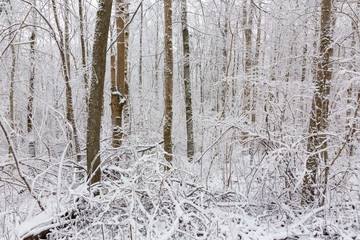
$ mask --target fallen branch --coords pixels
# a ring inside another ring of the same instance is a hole
[[[61,228],[65,227],[71,223],[71,219],[77,218],[74,210],[69,210],[62,213],[59,217],[61,219],[57,219],[57,217],[48,215],[44,212],[43,212],[31,219],[27,222],[23,223],[26,229],[21,229],[18,237],[24,240],[32,240],[47,239],[47,234],[51,233],[51,231],[57,228]]]

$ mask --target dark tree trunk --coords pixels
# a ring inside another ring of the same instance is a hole
[[[165,28],[165,67],[164,71],[165,77],[165,84],[164,82],[165,94],[164,98],[165,106],[165,112],[164,116],[165,118],[163,135],[164,139],[164,143],[165,157],[168,162],[172,162],[172,129],[173,111],[172,107],[173,97],[173,63],[172,40],[172,0],[164,0],[164,6]]]
[[[191,92],[190,69],[190,61],[189,63],[190,50],[189,33],[187,23],[187,9],[186,0],[182,0],[181,4],[182,12],[181,10],[182,18],[182,31],[183,43],[184,65],[183,64],[184,72],[184,79],[185,95],[186,117],[187,141],[187,155],[190,162],[193,158],[195,149],[194,144],[193,118],[192,109],[192,96]]]
[[[303,197],[302,204],[316,204],[316,197],[320,190],[316,185],[322,184],[326,185],[328,170],[327,162],[328,158],[326,137],[322,136],[321,133],[325,132],[328,124],[327,121],[329,109],[329,101],[328,97],[330,93],[330,83],[332,76],[332,72],[330,68],[330,59],[332,55],[332,50],[331,46],[332,38],[332,34],[331,30],[332,24],[332,13],[331,15],[332,0],[322,0],[321,15],[321,27],[319,53],[319,57],[317,65],[318,69],[316,75],[316,88],[312,102],[312,106],[310,116],[310,120],[309,131],[310,135],[307,148],[309,153],[311,154],[306,163],[306,173],[303,184]],[[323,182],[318,182],[318,169],[320,165],[324,165],[325,167]]]
[[[99,0],[99,4],[96,19],[92,60],[92,65],[91,86],[89,102],[89,111],[87,125],[87,167],[88,177],[91,177],[90,184],[98,182],[101,180],[100,162],[99,150],[100,152],[100,140],[101,118],[101,114],[103,107],[103,100],[104,82],[106,66],[106,56],[107,44],[112,4],[112,0]]]

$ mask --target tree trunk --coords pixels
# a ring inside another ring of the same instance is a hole
[[[229,29],[229,20],[228,16],[229,12],[229,2],[225,1],[224,2],[225,6],[225,10],[224,23],[223,28],[220,24],[220,18],[219,21],[219,27],[221,31],[222,39],[223,42],[222,47],[222,52],[221,75],[220,73],[221,78],[227,78],[226,73],[228,56],[227,41]],[[227,80],[229,79],[221,79],[221,82],[218,94],[217,105],[216,103],[217,108],[217,112],[221,112],[220,118],[225,117],[226,108],[227,90]]]
[[[165,119],[163,132],[164,142],[165,158],[168,162],[172,162],[172,129],[173,111],[172,107],[173,97],[173,63],[172,40],[172,0],[164,0],[164,6],[165,28],[165,36],[164,42],[165,40],[165,65],[164,69],[165,81],[164,85],[165,91],[164,101],[165,103],[165,110],[164,117]]]
[[[11,129],[10,138],[15,145],[14,137],[15,139],[15,132],[14,134],[15,128],[15,124],[14,105],[14,89],[15,79],[16,63],[16,59],[15,48],[12,44],[11,46],[11,50],[12,62],[10,76],[10,83],[9,104],[10,125]],[[10,146],[9,147],[9,153],[11,153]]]
[[[27,129],[28,135],[30,138],[28,144],[29,156],[31,157],[35,157],[36,153],[35,152],[35,141],[33,131],[33,110],[34,90],[35,70],[35,40],[36,36],[35,34],[35,30],[33,30],[30,37],[30,42],[31,40],[30,47],[31,62],[30,63],[31,67],[30,71],[29,88],[28,106],[27,125]]]
[[[78,0],[78,7],[79,15],[80,27],[79,25],[80,31],[80,37],[81,51],[82,63],[83,79],[85,88],[85,92],[86,106],[88,106],[88,94],[89,88],[87,71],[86,66],[86,49],[85,45],[84,26],[83,11],[83,7],[82,0]]]
[[[191,92],[190,69],[190,61],[189,63],[190,50],[189,33],[187,25],[187,9],[186,0],[182,0],[181,3],[182,12],[181,10],[182,24],[183,50],[184,58],[184,66],[183,64],[184,72],[184,79],[185,95],[186,117],[187,141],[187,155],[190,162],[193,158],[195,149],[194,144],[193,116],[192,111],[192,96]]]
[[[112,132],[112,139],[113,137],[112,146],[115,148],[119,147],[118,134],[121,130],[118,126],[121,126],[121,120],[122,119],[118,118],[119,112],[118,114],[119,109],[118,104],[119,106],[119,100],[120,96],[117,90],[116,77],[116,56],[114,52],[112,47],[111,49],[110,65],[111,71],[110,75],[111,81],[111,93],[112,91],[111,98],[111,115],[113,131]]]
[[[124,133],[129,134],[131,133],[131,113],[130,115],[131,109],[131,100],[129,94],[129,84],[128,63],[127,58],[128,60],[128,52],[129,52],[128,48],[128,44],[129,34],[130,36],[129,28],[125,28],[124,30],[125,34],[124,47],[125,47],[124,66],[124,73],[125,89],[125,93],[126,101],[123,110],[123,119],[122,128],[124,132]],[[129,6],[130,4],[128,0],[125,4],[124,16],[124,20],[125,26],[129,21]],[[141,6],[142,8],[142,4],[141,2]]]
[[[58,17],[57,13],[57,9],[54,0],[52,0],[52,10],[53,8],[55,22],[60,36],[60,41],[58,41],[59,46],[59,51],[62,63],[62,68],[65,82],[66,92],[66,119],[70,124],[72,128],[72,133],[75,147],[75,151],[77,156],[77,161],[80,162],[81,158],[80,151],[80,147],[78,139],[76,123],[75,122],[74,112],[73,108],[72,91],[70,83],[70,60],[69,37],[69,20],[68,11],[69,10],[65,9],[65,16],[64,23],[65,21],[64,34],[60,26]],[[65,1],[66,7],[68,4],[67,0]]]
[[[15,149],[14,150],[16,149],[15,142],[15,119],[14,98],[14,93],[15,89],[14,88],[15,82],[16,62],[16,55],[15,46],[11,44],[11,62],[10,79],[9,100],[9,108],[10,128],[11,128],[10,139],[13,143]],[[9,39],[10,43],[12,38],[13,38],[12,33],[12,28],[13,27],[9,27]],[[8,18],[8,22],[9,26],[13,25],[12,24],[11,18]],[[9,147],[9,156],[10,156],[12,152],[12,148],[10,145]],[[5,9],[6,16],[9,17],[9,12]],[[9,2],[11,12],[13,9],[11,3]]]
[[[326,137],[319,135],[327,130],[327,121],[329,109],[329,102],[328,98],[330,91],[330,83],[332,76],[332,72],[330,68],[330,59],[332,55],[332,47],[331,49],[332,35],[331,29],[332,23],[332,16],[331,12],[332,0],[322,0],[321,15],[320,41],[319,52],[319,58],[317,64],[318,69],[316,75],[316,88],[312,102],[312,106],[310,116],[310,122],[309,129],[310,137],[308,141],[307,151],[311,154],[306,163],[306,173],[303,184],[303,197],[302,204],[315,204],[317,195],[319,190],[316,185],[319,184],[326,184],[328,169],[327,162],[328,158]],[[318,174],[320,165],[325,166],[325,182],[318,182]]]
[[[243,7],[243,23],[245,39],[245,65],[244,69],[245,75],[244,89],[243,110],[246,115],[250,112],[251,108],[251,101],[250,97],[251,93],[250,78],[251,78],[250,73],[250,71],[252,67],[252,10],[249,15],[247,9],[247,2],[249,1],[245,1]],[[254,122],[255,120],[255,115],[253,118]]]
[[[113,121],[113,147],[121,147],[121,140],[123,136],[123,109],[126,102],[125,74],[125,33],[124,28],[125,24],[124,20],[125,16],[124,12],[125,10],[125,3],[121,0],[116,0],[116,32],[118,37],[116,47],[117,45],[116,58],[116,90],[112,92],[112,97],[113,115],[114,113]]]
[[[254,63],[255,69],[254,76],[255,74],[256,79],[258,79],[259,73],[260,52],[261,40],[261,25],[262,15],[262,11],[259,11],[259,14],[257,26],[256,44],[255,49]],[[258,98],[258,89],[255,85],[255,87],[253,87],[253,94],[251,108],[251,122],[254,124],[256,121],[256,110],[257,112],[256,105],[256,101]],[[250,17],[252,17],[253,11],[250,12],[252,13]],[[260,6],[261,8],[261,4],[260,2]]]
[[[143,45],[142,47],[143,39],[143,6],[141,3],[140,21],[140,26],[139,47],[139,73],[138,71],[139,77],[139,95],[141,100],[142,98],[142,87],[143,83],[142,74],[143,56],[142,49],[143,51]]]
[[[155,97],[154,96],[156,105],[160,104],[159,103],[158,101],[159,97],[159,67],[160,63],[161,55],[162,54],[158,53],[159,39],[159,21],[157,16],[156,18],[156,34],[155,47],[154,66],[154,72],[155,72],[154,76],[154,80],[152,84],[153,89],[154,87]]]
[[[112,3],[112,0],[99,0],[98,11],[97,10],[93,49],[92,62],[91,86],[89,102],[89,111],[87,125],[87,167],[88,177],[91,178],[90,183],[91,184],[101,181],[100,160],[100,156],[98,155],[100,148],[101,113],[103,108],[103,97],[106,63],[106,57],[107,41],[109,29]]]
[[[346,112],[346,114],[347,120],[346,118],[347,124],[346,128],[348,131],[351,127],[351,115],[353,115],[353,111],[354,112],[350,106],[353,104],[355,95],[354,92],[354,83],[353,85],[352,82],[347,91],[348,95],[347,98],[347,102],[348,108]],[[354,60],[355,61],[351,62],[350,69],[352,69],[352,71],[357,71],[353,68],[356,64],[356,47],[357,29],[357,25],[353,20],[351,24],[352,25],[353,35],[352,33],[351,50],[351,58],[352,56]],[[354,156],[355,145],[351,140],[349,143],[349,156]],[[357,1],[355,12],[359,13],[360,7],[360,1]],[[360,91],[359,93],[358,91],[358,97],[359,95]],[[355,103],[356,105],[356,101],[355,99]]]

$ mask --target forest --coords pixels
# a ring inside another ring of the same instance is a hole
[[[67,239],[204,239],[294,240],[299,239],[360,239],[360,0],[0,0],[0,240]]]

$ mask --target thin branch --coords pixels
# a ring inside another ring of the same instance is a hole
[[[31,195],[36,201],[42,211],[44,211],[45,210],[40,201],[34,194],[30,186],[30,185],[23,174],[22,173],[20,169],[19,162],[16,156],[12,143],[4,126],[0,117],[0,127],[1,127],[7,141],[9,146],[10,151],[14,159],[17,171],[20,177],[23,181]]]
[[[151,145],[153,146],[149,146],[149,147],[138,150],[137,151],[137,152],[142,153],[150,150],[157,147],[157,145]],[[157,144],[163,144],[164,142],[165,141],[161,141]]]
[[[134,13],[132,17],[129,22],[128,22],[117,36],[114,41],[110,44],[107,50],[107,53],[111,48],[117,41],[125,30],[131,23],[136,15],[141,6],[143,2],[144,1],[141,1]]]
[[[14,40],[17,35],[25,22],[32,9],[32,7],[30,7],[26,15],[18,28],[16,32],[6,47],[3,51],[1,55],[1,58]]]
[[[261,2],[259,7],[253,0],[251,0],[251,2],[257,9],[266,13],[268,13],[268,12],[260,7],[261,6]]]
[[[199,162],[206,153],[217,143],[218,143],[219,140],[230,130],[234,128],[234,126],[231,126],[223,132],[211,145],[207,148],[195,162],[195,163]]]
[[[356,124],[355,119],[357,118],[359,110],[360,110],[360,91],[358,94],[357,100],[358,104],[354,113],[353,120],[354,118],[354,121],[350,128],[349,127],[349,132],[346,134],[344,143],[343,144],[334,158],[331,163],[330,166],[333,166],[336,161],[340,156],[342,152],[350,141],[351,141],[351,139],[355,133],[356,131]]]
[[[50,33],[54,39],[57,45],[61,52],[61,46],[59,42],[59,41],[56,36],[56,32],[55,31],[50,23],[46,18],[41,12],[38,8],[37,8],[31,3],[25,0],[20,0],[23,2],[30,5],[32,9],[33,8],[36,11],[49,27],[51,31],[51,33]]]

